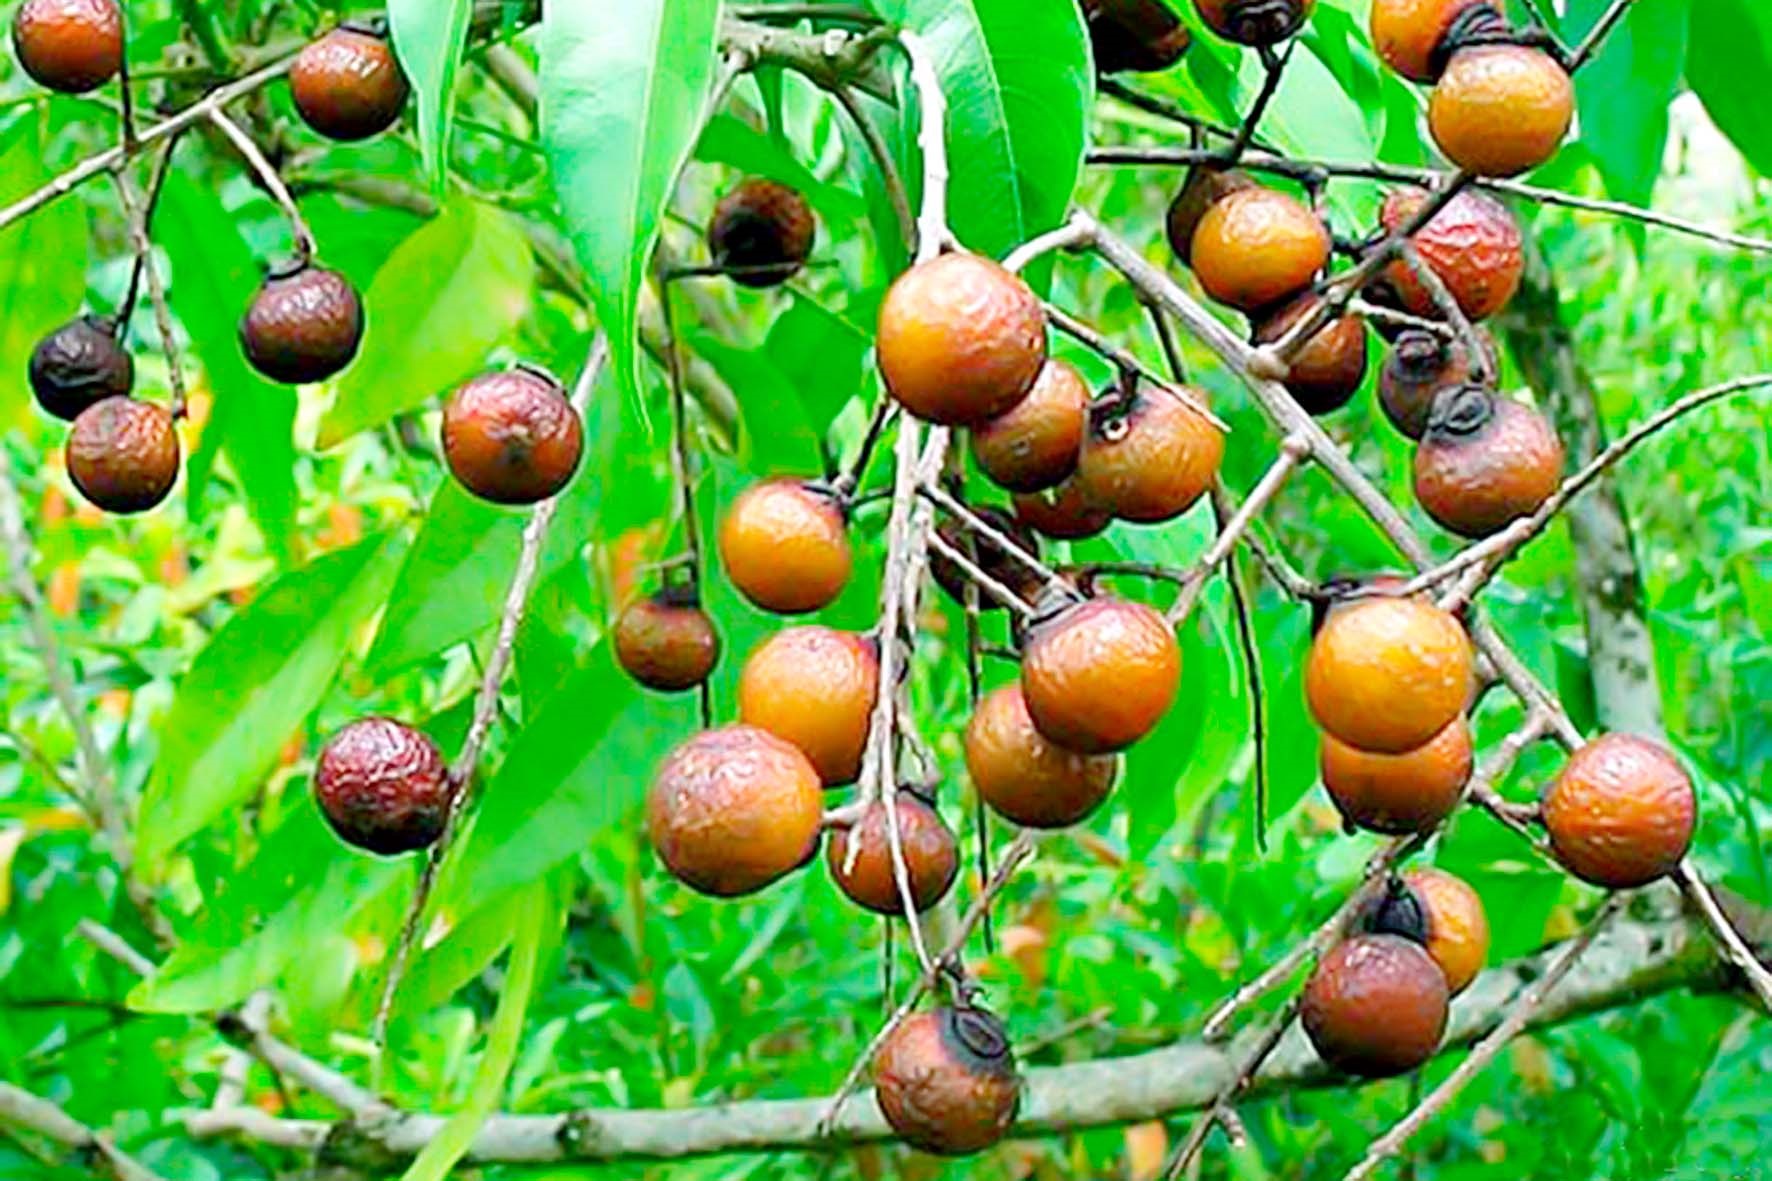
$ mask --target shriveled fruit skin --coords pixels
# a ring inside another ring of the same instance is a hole
[[[1440,57],[1446,35],[1460,16],[1470,9],[1490,4],[1493,0],[1374,0],[1370,15],[1370,29],[1373,46],[1382,60],[1401,75],[1415,82],[1430,83],[1438,77]]]
[[[875,1097],[886,1120],[899,1136],[920,1151],[956,1157],[979,1152],[1002,1140],[1013,1123],[1020,1105],[1021,1083],[1005,1032],[996,1018],[980,1010],[943,1008],[911,1015],[886,1039],[873,1060]]]
[[[1674,756],[1657,742],[1631,735],[1612,732],[1591,740],[1573,754],[1543,800],[1544,821],[1554,852],[1567,870],[1589,883],[1611,889],[1633,888],[1654,882],[1672,872],[1687,854],[1697,824],[1697,803],[1689,776]]]
[[[690,887],[710,896],[730,897],[758,891],[804,864],[816,847],[822,815],[822,790],[816,771],[796,747],[756,727],[736,725],[697,734],[668,755],[649,791],[645,811],[650,842],[669,871]]]
[[[369,138],[389,128],[399,119],[411,88],[387,39],[346,25],[333,30],[305,47],[298,55],[289,75],[292,98],[305,124],[325,137],[348,142]]]
[[[639,598],[622,611],[613,630],[613,642],[618,663],[635,681],[662,692],[679,692],[704,683],[717,665],[722,648],[720,637],[707,613],[693,602],[680,602],[665,594]]]
[[[1360,388],[1368,369],[1368,346],[1365,320],[1358,315],[1345,315],[1331,321],[1311,336],[1291,359],[1285,385],[1299,405],[1312,415],[1328,414],[1346,405]],[[1321,301],[1317,295],[1306,292],[1260,321],[1252,337],[1258,345],[1276,342],[1316,310]]]
[[[15,12],[12,31],[15,50],[22,68],[39,84],[61,93],[76,94],[92,91],[118,74],[125,51],[121,12],[115,0],[25,0]]]
[[[964,555],[1002,587],[1015,593],[1024,602],[1032,603],[1041,592],[1042,578],[1029,565],[992,539],[971,529],[962,520],[954,519],[943,523],[936,532],[942,541]],[[1005,538],[1014,543],[1020,552],[1036,559],[1039,555],[1038,540],[1031,529],[1003,510],[994,506],[978,506],[972,511]],[[930,571],[937,584],[956,602],[964,603],[969,576],[958,563],[944,554],[932,550],[929,561]],[[980,587],[977,594],[979,609],[990,610],[1007,606],[999,598]]]
[[[349,281],[341,273],[298,262],[270,273],[242,319],[239,332],[246,356],[257,371],[281,383],[300,384],[326,380],[346,368],[358,351],[365,327],[362,300]]]
[[[975,460],[993,482],[1014,493],[1038,492],[1059,485],[1075,471],[1088,422],[1089,389],[1076,369],[1064,361],[1049,360],[1043,367],[1025,399],[1004,414],[973,427],[970,446]]]
[[[1195,6],[1202,20],[1218,34],[1237,43],[1253,46],[1272,46],[1296,33],[1315,8],[1316,0],[1195,0]]]
[[[738,703],[740,718],[797,746],[808,758],[827,787],[851,783],[858,777],[879,684],[879,659],[872,642],[865,637],[820,626],[786,628],[763,642],[748,658],[739,678]]]
[[[794,479],[778,478],[763,481],[745,490],[732,504],[718,531],[718,546],[724,569],[735,587],[754,605],[780,614],[801,614],[819,610],[835,600],[849,579],[853,561],[844,515],[833,498]]]
[[[1517,291],[1524,269],[1523,239],[1517,222],[1507,208],[1486,194],[1465,190],[1454,197],[1410,238],[1422,261],[1440,278],[1464,314],[1475,322],[1486,318],[1505,308]],[[1384,272],[1405,310],[1423,317],[1442,318],[1430,294],[1405,260],[1398,259]],[[1427,196],[1421,189],[1405,188],[1389,194],[1381,211],[1381,222],[1387,233],[1395,233],[1416,216]]]
[[[1182,656],[1173,631],[1162,615],[1142,604],[1111,598],[1096,598],[1069,608],[1032,629],[1024,657],[1022,686],[1028,712],[1040,734],[1056,745],[1084,754],[1107,754],[1129,747],[1155,727],[1173,702],[1179,686]]]
[[[1418,599],[1381,596],[1350,603],[1329,614],[1313,643],[1306,668],[1306,694],[1313,716],[1324,729],[1345,744],[1367,751],[1398,754],[1423,746],[1465,710],[1472,688],[1472,655],[1466,631],[1451,614]]]
[[[1431,831],[1456,808],[1473,767],[1473,750],[1468,724],[1460,715],[1422,746],[1394,755],[1359,750],[1328,734],[1322,735],[1320,759],[1321,778],[1339,812],[1352,825],[1375,832],[1396,835]]]
[[[1428,937],[1426,949],[1446,978],[1450,994],[1455,997],[1466,990],[1483,969],[1490,943],[1490,930],[1480,897],[1463,879],[1435,867],[1413,869],[1404,875],[1405,882],[1421,901],[1427,917]]]
[[[1119,769],[1119,760],[1113,755],[1087,755],[1060,747],[1047,740],[1034,725],[1019,683],[998,688],[979,701],[964,736],[965,760],[975,787],[985,803],[1004,817],[1024,827],[1047,829],[1068,827],[1089,817],[1111,794]]]
[[[52,416],[71,422],[92,405],[107,398],[127,396],[133,388],[134,367],[132,358],[115,337],[112,320],[91,315],[74,318],[42,339],[34,348],[28,364],[28,380],[41,407]]]
[[[1167,390],[1153,389],[1137,393],[1128,409],[1099,408],[1094,412],[1075,476],[1084,499],[1121,519],[1145,523],[1169,521],[1187,510],[1207,492],[1218,473],[1224,454],[1224,435],[1206,417]],[[1195,389],[1191,393],[1204,404],[1205,395]]]
[[[1028,393],[1047,359],[1045,313],[1040,301],[1020,278],[989,259],[952,252],[914,266],[894,281],[881,307],[876,347],[879,367],[889,392],[910,413],[925,420],[949,426],[972,426],[1010,411]]]
[[[1448,1015],[1449,992],[1444,975],[1422,946],[1394,934],[1353,936],[1327,953],[1305,986],[1300,1014],[1306,1033],[1321,1058],[1334,1069],[1362,1077],[1381,1078],[1407,1073],[1429,1060],[1440,1046]]]
[[[67,471],[78,490],[94,505],[114,514],[135,514],[159,506],[176,482],[180,465],[181,448],[172,418],[164,407],[126,397],[108,397],[80,413],[69,433],[64,450]]]
[[[893,860],[887,806],[882,802],[871,806],[853,827],[836,829],[826,847],[826,859],[831,875],[846,896],[865,909],[884,915],[903,915],[904,909]],[[959,859],[956,838],[934,809],[907,790],[897,793],[899,838],[915,908],[920,914],[938,903],[950,890],[958,875]],[[859,846],[852,869],[845,869],[852,843]]]
[[[1481,539],[1500,531],[1517,519],[1532,515],[1559,489],[1566,456],[1561,441],[1547,419],[1536,410],[1477,386],[1465,386],[1439,393],[1413,462],[1413,485],[1418,502],[1440,525],[1466,538]]]
[[[1112,513],[1089,500],[1074,475],[1054,489],[1039,493],[1019,494],[1013,497],[1013,505],[1017,519],[1044,536],[1057,540],[1080,540],[1099,535],[1113,522]]]
[[[1574,86],[1562,66],[1542,50],[1516,45],[1480,45],[1459,50],[1452,58],[1430,97],[1428,119],[1430,131],[1446,157],[1459,167],[1482,177],[1512,177],[1543,164],[1556,154],[1570,128],[1574,111]]]
[[[1168,68],[1179,61],[1191,43],[1191,34],[1166,4],[1158,0],[1085,0],[1084,9],[1097,70],[1104,75],[1123,71],[1157,72]]]
[[[401,722],[382,716],[352,721],[328,739],[316,763],[313,786],[322,812],[338,836],[349,844],[385,856],[400,855],[433,845],[442,833],[455,792],[443,756],[429,736]]]
[[[1407,438],[1419,440],[1426,431],[1434,399],[1442,390],[1471,383],[1473,371],[1470,354],[1462,341],[1445,339],[1425,330],[1409,329],[1398,336],[1380,372],[1379,401],[1388,420]],[[1485,329],[1476,330],[1488,353],[1490,373],[1496,369],[1493,341]]]
[[[714,263],[731,269],[728,276],[741,285],[760,288],[778,285],[794,275],[809,257],[816,239],[816,221],[804,197],[796,190],[766,178],[746,178],[720,200],[709,223],[707,239]]]
[[[582,455],[583,437],[580,417],[556,380],[537,372],[520,368],[482,375],[459,388],[445,407],[442,426],[443,451],[453,475],[474,495],[500,505],[529,505],[561,492],[576,472]]]
[[[1200,218],[1191,241],[1191,264],[1203,287],[1215,300],[1247,312],[1258,312],[1302,292],[1329,260],[1330,236],[1319,217],[1295,197],[1275,190],[1256,187],[1232,192],[1210,205]]]

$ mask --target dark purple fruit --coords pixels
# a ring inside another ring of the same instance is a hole
[[[109,397],[128,396],[133,386],[134,368],[132,359],[116,338],[112,320],[87,314],[69,322],[39,341],[29,360],[29,381],[40,405],[48,414],[72,422],[87,408]]]
[[[322,750],[314,773],[314,786],[319,806],[336,833],[349,844],[387,857],[426,848],[441,836],[455,791],[441,752],[427,735],[394,719],[374,717],[352,722],[333,735]]]
[[[742,182],[718,203],[708,228],[708,245],[713,259],[736,283],[761,289],[783,283],[800,269],[811,252],[816,236],[816,223],[807,202],[797,191],[769,179],[752,177]]]
[[[365,328],[362,303],[351,283],[340,274],[296,259],[272,269],[240,323],[240,336],[247,358],[259,372],[286,385],[324,381],[346,368],[355,356]]]

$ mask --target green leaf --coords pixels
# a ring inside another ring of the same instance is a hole
[[[217,450],[224,451],[269,549],[285,564],[295,560],[296,487],[293,430],[296,408],[294,392],[264,379],[246,363],[238,339],[237,322],[257,290],[262,277],[247,244],[214,191],[175,171],[168,178],[155,216],[154,235],[171,261],[170,304],[191,338],[194,352],[201,361],[214,404],[197,450],[187,464],[188,496],[193,515],[200,514]]]
[[[472,0],[390,0],[387,10],[396,53],[415,90],[419,108],[418,131],[426,170],[434,192],[442,195],[447,168],[449,139],[454,110],[456,77],[472,14]]]
[[[547,6],[541,36],[541,133],[572,242],[590,280],[599,321],[610,336],[614,366],[627,390],[638,391],[638,328],[640,299],[667,202],[694,145],[714,69],[719,0],[628,0],[616,5],[566,3]]]
[[[1772,175],[1772,109],[1765,101],[1764,79],[1772,72],[1772,9],[1759,0],[1693,0],[1685,64],[1687,79],[1718,126],[1762,175]]]
[[[29,356],[40,339],[78,313],[85,290],[87,230],[85,214],[74,201],[58,201],[0,231],[0,372],[4,377],[0,423],[12,424],[26,417],[32,398],[25,378]],[[30,117],[7,131],[0,155],[0,203],[8,203],[41,186],[47,179],[41,121]]]
[[[161,748],[143,802],[139,847],[141,864],[157,868],[172,848],[248,797],[275,766],[280,748],[320,701],[349,648],[355,631],[383,604],[405,543],[396,536],[381,536],[323,557],[283,576],[217,631],[183,680],[161,730]]]
[[[378,271],[365,296],[367,330],[360,357],[340,381],[336,400],[320,425],[318,444],[323,450],[413,408],[473,375],[493,348],[509,339],[527,310],[534,288],[535,263],[527,238],[514,217],[491,206],[459,199],[401,243]]]
[[[1576,76],[1581,139],[1590,149],[1611,197],[1636,204],[1648,204],[1662,166],[1669,125],[1669,106],[1679,88],[1688,24],[1687,0],[1637,0],[1623,21],[1613,29],[1597,55]],[[1609,6],[1609,0],[1571,0],[1563,26],[1571,37],[1592,27]]]

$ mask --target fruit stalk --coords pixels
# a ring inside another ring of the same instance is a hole
[[[1689,857],[1676,868],[1673,877],[1688,900],[1699,913],[1721,946],[1728,961],[1741,972],[1766,1012],[1772,1013],[1772,975],[1747,944],[1734,924],[1721,907],[1716,897]]]
[[[1400,256],[1429,295],[1435,307],[1450,325],[1471,359],[1470,364],[1472,380],[1485,384],[1494,376],[1490,371],[1489,352],[1471,322],[1438,273],[1428,266],[1412,243],[1406,239],[1399,248]]]
[[[208,112],[209,121],[230,141],[254,175],[280,208],[291,228],[296,256],[304,263],[311,261],[317,249],[314,237],[283,179],[249,134],[218,107]]]
[[[1294,433],[1283,439],[1279,454],[1244,501],[1226,521],[1214,542],[1190,573],[1187,584],[1168,613],[1170,623],[1178,625],[1189,617],[1212,573],[1228,559],[1255,519],[1278,493],[1295,469],[1311,455],[1310,443],[1301,435]]]
[[[1625,15],[1634,0],[1614,0],[1610,6],[1596,22],[1588,34],[1570,55],[1564,64],[1567,72],[1573,75],[1597,52],[1610,32]]]
[[[154,253],[148,229],[153,209],[153,192],[145,199],[138,199],[127,176],[120,171],[116,176],[118,197],[127,222],[131,244],[136,253],[140,273],[145,282],[167,366],[170,391],[170,412],[174,419],[184,418],[187,396],[177,338],[163,280]],[[162,162],[162,169],[155,178],[156,183],[165,176],[165,164],[169,162],[175,141],[169,140]],[[126,325],[119,323],[119,333],[126,331]]]

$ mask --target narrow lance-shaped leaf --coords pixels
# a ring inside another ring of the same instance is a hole
[[[413,84],[418,106],[418,131],[426,170],[434,192],[442,194],[447,168],[449,142],[455,103],[455,81],[472,14],[472,0],[389,0],[388,11],[395,49],[402,65]]]
[[[0,423],[10,423],[26,416],[30,396],[25,378],[28,358],[39,339],[75,315],[85,292],[86,218],[77,204],[65,201],[54,204],[0,231],[0,398],[5,398]],[[0,156],[0,203],[32,191],[47,179],[40,122],[30,118],[8,130]]]

